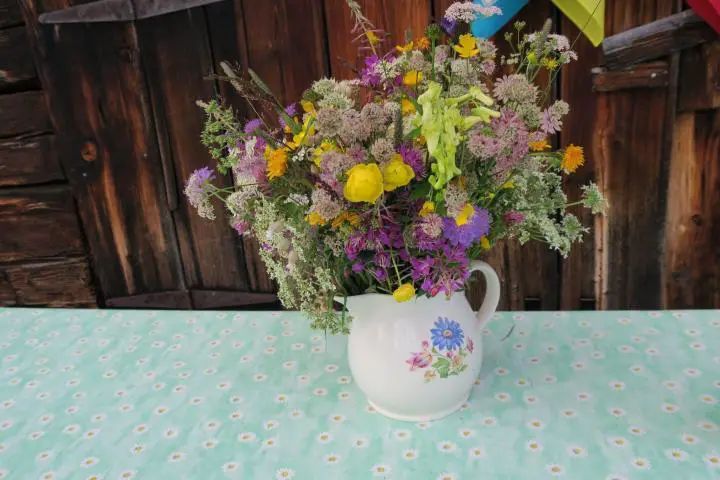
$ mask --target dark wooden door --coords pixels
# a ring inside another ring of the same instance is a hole
[[[272,285],[256,258],[254,246],[244,244],[224,221],[206,222],[192,212],[181,193],[185,179],[193,170],[212,162],[199,140],[203,117],[194,100],[210,97],[221,91],[212,77],[220,60],[240,57],[235,5],[229,1],[177,0],[156,1],[156,11],[143,17],[131,2],[90,2],[78,0],[26,0],[23,5],[35,39],[35,51],[56,132],[61,161],[74,191],[100,293],[109,307],[204,308],[240,306],[273,302]],[[56,11],[61,13],[41,18],[51,23],[38,23],[39,14]],[[71,9],[82,4],[84,10]]]

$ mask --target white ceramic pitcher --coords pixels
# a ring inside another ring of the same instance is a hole
[[[441,418],[459,409],[465,402],[480,371],[482,360],[481,329],[496,310],[500,295],[500,283],[494,270],[486,262],[474,261],[471,265],[471,271],[482,271],[486,281],[486,296],[479,311],[474,313],[462,292],[455,293],[449,300],[443,294],[433,298],[417,298],[408,302],[398,303],[390,295],[370,294],[348,297],[347,308],[353,319],[348,342],[349,365],[357,385],[366,395],[370,404],[381,414],[395,419],[407,421],[426,421]]]

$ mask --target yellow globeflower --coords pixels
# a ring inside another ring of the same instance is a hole
[[[288,155],[286,149],[283,148],[279,149],[273,149],[267,145],[264,155],[267,165],[267,177],[271,180],[283,176],[287,170],[287,161]]]
[[[584,152],[583,147],[576,146],[571,144],[566,148],[561,165],[561,168],[567,173],[572,173],[576,171],[578,167],[582,166],[584,163]]]
[[[435,206],[434,202],[430,201],[425,201],[419,214],[422,218],[430,214],[435,212]]]
[[[455,219],[457,225],[460,226],[467,224],[470,219],[471,219],[475,212],[474,207],[469,203],[467,203],[460,212]]]
[[[475,56],[479,53],[479,49],[477,47],[477,43],[476,39],[473,35],[469,34],[464,34],[460,36],[458,44],[453,46],[454,50],[457,52],[460,57],[465,58],[471,58]]]
[[[423,77],[422,72],[415,70],[411,70],[404,75],[403,80],[403,84],[410,86],[414,86],[421,82]]]
[[[390,161],[385,166],[382,171],[384,184],[384,189],[387,191],[392,191],[399,187],[407,185],[415,176],[413,169],[403,161],[402,156],[397,153],[392,156]]]
[[[344,187],[344,197],[351,202],[362,202],[375,203],[382,194],[383,190],[383,177],[377,164],[359,164],[348,170],[348,179]]]
[[[412,299],[415,295],[415,289],[413,285],[408,283],[402,285],[393,292],[393,298],[398,302],[406,302]]]

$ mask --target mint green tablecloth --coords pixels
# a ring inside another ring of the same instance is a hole
[[[385,419],[368,407],[352,381],[345,359],[345,340],[309,330],[300,314],[262,313],[36,310],[0,309],[0,477],[16,479],[84,478],[201,479],[367,479],[540,479],[558,475],[571,479],[720,479],[720,312],[500,313],[485,333],[485,361],[479,382],[466,408],[451,417],[432,423],[403,423]],[[500,341],[514,323],[516,327],[507,341]]]

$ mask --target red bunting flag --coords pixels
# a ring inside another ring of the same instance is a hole
[[[720,33],[720,0],[687,0],[687,2],[694,11],[719,33]]]

